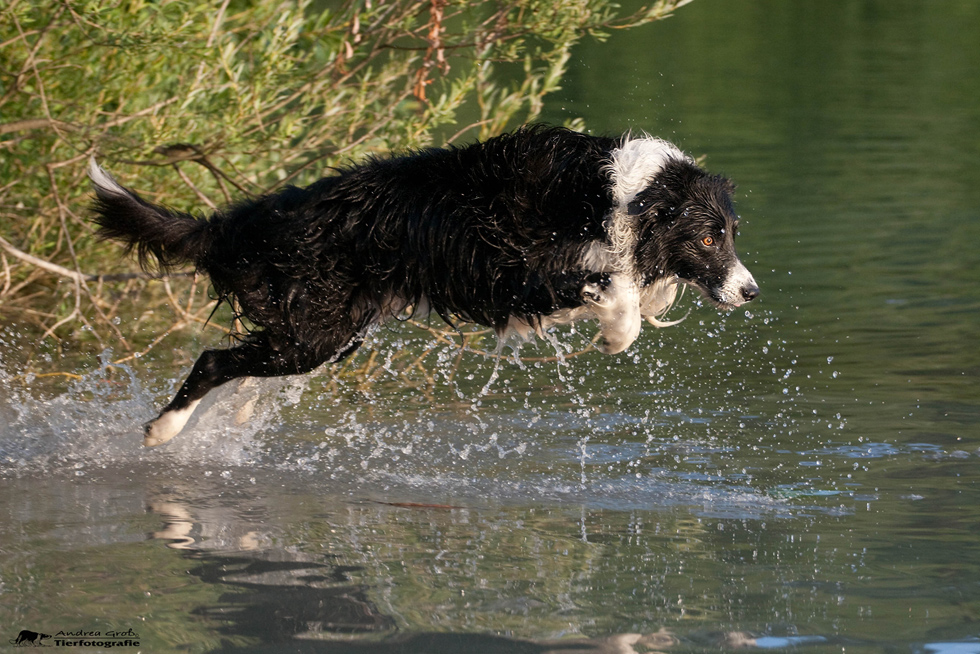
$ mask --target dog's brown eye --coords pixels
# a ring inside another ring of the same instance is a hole
[[[713,237],[709,236],[705,236],[701,241],[703,245],[708,246],[712,246],[714,242],[714,241]]]

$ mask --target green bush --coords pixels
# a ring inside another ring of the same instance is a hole
[[[84,214],[89,190],[83,171],[88,158],[96,155],[118,179],[156,201],[182,209],[215,207],[243,196],[260,194],[282,183],[308,184],[331,166],[374,152],[407,149],[490,136],[538,116],[544,96],[558,87],[573,45],[586,34],[600,38],[610,29],[631,27],[660,18],[690,0],[662,0],[629,16],[617,17],[615,5],[597,0],[389,0],[328,1],[226,0],[220,5],[182,0],[65,0],[55,3],[6,0],[0,11],[0,321],[34,324],[40,337],[132,351],[160,341],[167,334],[209,317],[205,283],[187,274],[159,281],[146,279],[116,245],[97,242]],[[146,329],[120,331],[119,318],[142,321]]]

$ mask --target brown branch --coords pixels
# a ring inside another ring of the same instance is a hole
[[[131,279],[161,279],[194,276],[193,272],[172,273],[162,276],[157,276],[147,273],[90,274],[72,270],[51,262],[29,254],[17,248],[4,238],[0,236],[0,246],[14,257],[32,265],[57,275],[79,282],[92,282],[123,281]]]
[[[463,343],[459,348],[460,353],[469,352],[493,360],[506,360],[512,358],[498,353],[473,348],[469,346],[467,339],[477,335],[490,333],[490,329],[483,329],[463,334]],[[595,344],[601,336],[600,332],[594,336],[587,348],[558,356],[538,357],[518,357],[520,361],[528,363],[545,362],[554,362],[583,355],[595,349]],[[428,332],[445,343],[456,346],[455,342],[449,338],[449,332],[442,330],[437,330],[430,326],[414,320],[408,320],[410,324]]]
[[[187,324],[184,320],[179,320],[164,332],[158,336],[140,352],[134,352],[127,356],[112,362],[115,364],[121,364],[146,355],[152,349],[173,332],[186,326]]]
[[[184,183],[209,207],[216,212],[218,207],[207,195],[200,190],[179,166],[180,165],[174,162],[173,167]]]
[[[23,131],[29,131],[48,128],[65,130],[66,131],[78,131],[78,127],[69,123],[48,118],[37,118],[35,119],[27,119],[0,124],[0,135]]]

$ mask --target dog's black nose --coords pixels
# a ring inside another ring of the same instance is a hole
[[[752,285],[741,288],[741,294],[743,298],[746,302],[750,301],[756,298],[760,293],[760,289],[756,285]]]

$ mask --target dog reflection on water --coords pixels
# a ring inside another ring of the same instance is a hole
[[[168,490],[151,494],[147,510],[160,518],[164,525],[150,536],[182,551],[196,563],[190,573],[222,588],[222,599],[213,606],[198,606],[192,612],[224,623],[222,634],[259,637],[268,645],[322,642],[325,636],[336,633],[356,651],[359,637],[364,637],[365,651],[436,652],[534,652],[538,654],[625,654],[698,648],[727,649],[768,649],[820,644],[834,644],[836,639],[814,635],[765,636],[743,631],[694,630],[686,633],[665,628],[645,633],[621,633],[592,638],[520,639],[477,633],[407,631],[371,599],[378,589],[377,580],[366,583],[372,569],[385,571],[382,585],[394,583],[389,566],[379,548],[358,549],[359,568],[330,562],[351,560],[343,549],[311,552],[305,547],[283,547],[281,534],[256,529],[257,524],[240,519],[241,508],[218,503],[206,508],[199,502],[189,502]],[[526,605],[530,598],[522,596],[491,602],[496,606],[509,602]],[[438,510],[430,507],[411,509],[384,504],[383,511]],[[261,513],[256,506],[248,506],[250,514]],[[337,532],[348,533],[343,526]]]

